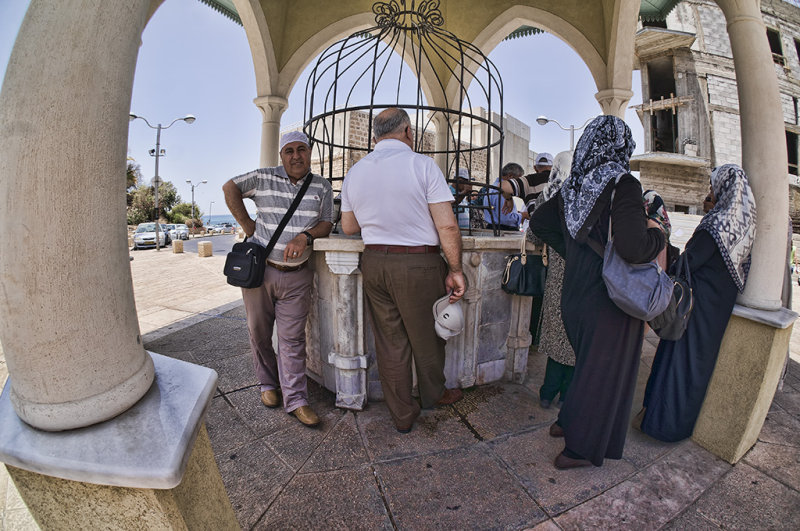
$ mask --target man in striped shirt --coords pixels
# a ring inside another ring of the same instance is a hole
[[[295,131],[283,135],[280,142],[281,166],[257,169],[229,180],[223,187],[227,206],[248,237],[265,248],[306,179],[311,179],[309,187],[269,255],[262,286],[250,289],[242,288],[255,370],[260,382],[261,399],[264,405],[272,408],[280,406],[282,391],[284,411],[293,415],[305,426],[316,426],[320,420],[309,405],[307,396],[305,327],[310,304],[310,292],[314,273],[307,266],[314,239],[327,236],[332,229],[333,215],[332,190],[329,181],[310,172],[310,146],[305,134]],[[243,198],[252,199],[257,208],[256,220],[251,219],[244,205]],[[273,328],[277,322],[278,355],[272,344]]]

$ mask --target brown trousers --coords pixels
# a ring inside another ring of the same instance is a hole
[[[385,400],[396,425],[404,427],[411,424],[419,414],[420,406],[412,397],[412,355],[416,368],[418,386],[422,407],[431,407],[442,397],[444,390],[445,341],[435,334],[432,304],[446,293],[444,281],[448,269],[440,254],[389,254],[366,249],[361,258],[363,284],[375,339],[378,368]]]

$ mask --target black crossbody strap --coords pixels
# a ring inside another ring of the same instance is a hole
[[[268,257],[275,245],[283,230],[292,216],[306,192],[310,184],[313,177],[310,171],[306,176],[303,184],[294,199],[291,205],[282,219],[272,236],[267,246],[265,256]]]

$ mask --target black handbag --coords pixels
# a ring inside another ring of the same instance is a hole
[[[223,271],[227,279],[228,284],[245,288],[252,288],[259,287],[263,281],[266,262],[268,254],[266,248],[254,242],[248,242],[246,236],[243,242],[234,244],[231,252],[228,253]]]
[[[254,242],[248,242],[246,236],[243,242],[234,244],[232,250],[227,256],[223,271],[227,279],[228,284],[244,288],[256,288],[262,285],[264,277],[264,273],[268,257],[283,230],[299,204],[310,184],[312,178],[310,171],[295,198],[273,234],[266,248]]]
[[[680,339],[686,330],[693,306],[693,291],[691,281],[691,273],[688,265],[688,261],[685,252],[678,257],[675,266],[675,274],[670,276],[674,283],[672,297],[668,306],[662,313],[648,322],[650,326],[661,339],[676,341]]]
[[[507,262],[502,276],[501,287],[506,293],[527,296],[540,296],[544,294],[547,266],[546,245],[541,255],[527,254],[526,249],[526,240],[523,235],[520,253],[506,256]]]

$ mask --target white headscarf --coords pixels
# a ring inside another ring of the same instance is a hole
[[[748,275],[750,263],[750,255],[756,232],[756,207],[754,197],[746,175],[738,165],[728,164],[713,169],[711,175],[711,188],[716,198],[715,206],[703,218],[695,231],[706,230],[714,239],[725,261],[729,272],[739,291],[742,292]]]
[[[535,204],[535,209],[552,198],[561,188],[565,179],[569,176],[572,162],[573,151],[562,151],[555,156],[547,185],[545,187],[537,198]]]

